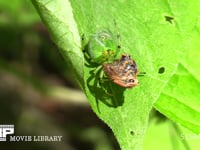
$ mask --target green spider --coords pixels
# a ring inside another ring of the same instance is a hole
[[[122,54],[118,59],[118,54],[120,50],[121,47],[119,43],[120,43],[120,36],[118,33],[115,39],[113,35],[109,30],[103,30],[99,31],[90,37],[88,43],[84,46],[83,51],[85,55],[87,62],[96,68],[93,73],[97,78],[98,76],[99,83],[100,83],[106,78],[118,85],[125,88],[131,88],[138,85],[137,74],[138,76],[138,71],[136,63],[130,56],[129,54]],[[84,41],[85,40],[84,35],[83,34],[82,40]]]
[[[105,30],[105,29],[98,32],[91,36],[90,36],[89,40],[87,44],[84,48],[85,55],[90,64],[91,63],[98,65],[102,64],[105,62],[113,62],[113,58],[114,60],[116,56],[119,51],[120,46],[116,46],[116,41],[112,33],[112,32],[108,31],[110,30]],[[84,36],[83,39],[84,41]],[[118,40],[119,42],[119,39]]]

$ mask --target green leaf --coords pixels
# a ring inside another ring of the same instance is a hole
[[[91,74],[92,68],[85,67],[85,91],[92,107],[95,113],[105,122],[110,126],[118,140],[122,149],[127,150],[141,149],[144,136],[147,126],[149,113],[153,104],[157,99],[162,91],[162,89],[172,75],[176,72],[177,64],[177,55],[182,53],[178,51],[183,48],[179,29],[171,19],[171,22],[166,21],[166,16],[171,16],[172,14],[167,3],[163,1],[156,2],[140,1],[131,1],[133,0],[125,1],[96,1],[88,0],[83,3],[79,0],[75,0],[71,1],[75,17],[77,21],[80,33],[85,35],[88,37],[103,28],[108,28],[115,33],[117,32],[113,20],[116,20],[117,26],[117,30],[119,31],[121,38],[121,53],[129,53],[136,61],[140,71],[144,71],[147,72],[147,76],[139,78],[140,85],[132,89],[125,89],[110,83],[105,83],[103,87],[110,92],[111,95],[106,95],[102,89],[95,86],[95,81],[96,76]],[[165,67],[165,74],[159,74],[158,71],[160,67]]]
[[[200,78],[199,76],[200,72],[200,68],[199,66],[200,62],[199,57],[200,59],[200,42],[199,44],[200,38],[200,21],[196,15],[200,13],[200,5],[197,4],[198,8],[197,12],[193,11],[194,15],[193,19],[197,19],[195,23],[191,23],[189,29],[187,25],[188,34],[184,36],[185,40],[184,44],[187,49],[185,55],[180,58],[177,72],[170,80],[166,87],[164,89],[161,95],[155,105],[158,110],[167,116],[174,121],[181,124],[196,133],[200,133]],[[187,30],[184,27],[183,30]],[[193,9],[194,11],[194,6]]]

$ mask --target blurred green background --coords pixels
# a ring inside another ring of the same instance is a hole
[[[32,5],[30,1],[18,1],[20,0],[6,1],[1,0],[0,3],[0,124],[15,124],[15,136],[27,135],[31,135],[54,136],[58,135],[63,137],[61,142],[0,142],[0,149],[21,149],[48,150],[52,149],[65,150],[120,150],[119,146],[111,130],[100,120],[96,116],[92,111],[88,103],[86,98],[77,85],[70,67],[63,59],[54,43],[53,43],[49,34]],[[152,111],[150,125],[144,144],[144,150],[159,150],[162,146],[162,150],[197,149],[200,138],[191,138],[189,144],[182,141],[177,133],[176,126],[156,111]]]

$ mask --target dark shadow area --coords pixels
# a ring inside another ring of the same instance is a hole
[[[125,89],[115,84],[111,81],[106,78],[100,79],[99,76],[100,73],[94,74],[94,70],[90,71],[90,76],[87,81],[87,84],[90,91],[96,99],[97,105],[98,107],[98,102],[100,101],[107,105],[107,106],[112,107],[117,107],[122,105],[124,101],[123,102],[124,98],[123,94]]]

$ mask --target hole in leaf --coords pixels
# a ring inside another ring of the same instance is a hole
[[[173,24],[174,17],[168,16],[163,16],[165,17],[165,21],[170,22],[168,23]]]
[[[136,133],[132,130],[131,129],[130,133],[133,137],[135,134]]]
[[[161,74],[165,72],[165,67],[160,67],[158,71],[159,74]]]

